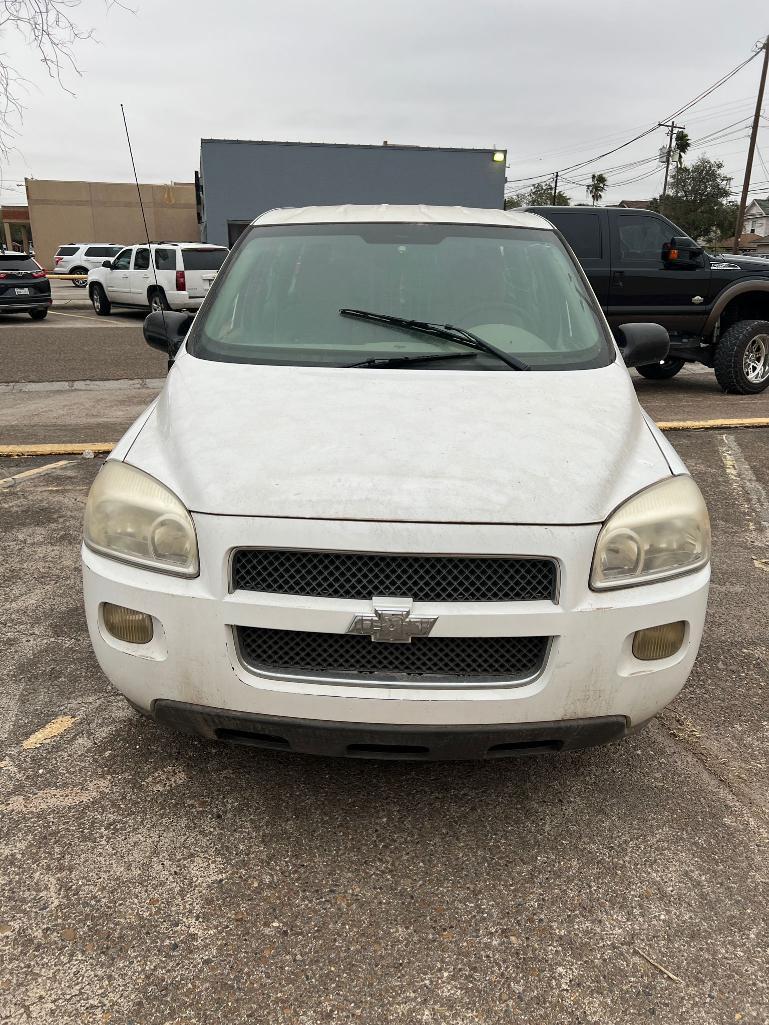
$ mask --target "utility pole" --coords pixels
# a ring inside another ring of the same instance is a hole
[[[556,170],[554,178],[553,192],[552,201],[552,205],[557,205],[557,194],[558,186],[559,172]]]
[[[739,247],[739,240],[742,230],[752,169],[752,166],[767,75],[767,69],[769,65],[769,34],[763,43],[764,57],[762,70],[748,151],[746,166],[733,240],[732,253],[737,254]]]
[[[664,208],[667,191],[670,164],[673,146],[673,139],[674,131],[682,130],[686,127],[682,125],[677,125],[672,121],[668,123],[659,123],[658,127],[665,127],[669,128],[669,138],[666,157],[663,190],[660,202],[660,213],[664,213]]]

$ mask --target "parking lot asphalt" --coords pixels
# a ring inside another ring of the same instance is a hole
[[[116,441],[157,391],[152,386],[166,376],[167,360],[144,342],[141,330],[144,312],[121,309],[105,319],[94,314],[81,290],[66,287],[66,283],[54,283],[55,304],[45,322],[35,323],[23,316],[0,315],[0,444],[31,443],[50,440],[91,441]],[[713,418],[769,417],[769,391],[757,396],[732,396],[722,393],[712,372],[703,366],[687,367],[672,381],[652,382],[632,373],[641,402],[656,420],[687,420]],[[5,386],[99,381],[128,382],[123,392],[96,389],[86,398],[55,391],[11,397]],[[143,381],[151,385],[140,394],[137,390]]]
[[[91,654],[81,604],[78,552],[84,497],[101,460],[1,460],[0,477],[45,470],[0,486],[0,576],[5,602],[1,651],[0,730],[4,739],[0,779],[0,1021],[180,1025],[204,1023],[452,1023],[664,1023],[668,1025],[762,1025],[769,1020],[767,741],[769,530],[767,430],[677,434],[672,438],[707,496],[714,528],[713,588],[704,642],[691,679],[679,699],[643,732],[613,746],[569,755],[484,763],[414,764],[325,760],[215,745],[166,732],[134,713],[108,685]]]

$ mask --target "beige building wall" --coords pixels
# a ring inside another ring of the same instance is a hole
[[[37,260],[48,270],[53,266],[53,256],[60,245],[70,242],[96,242],[130,244],[144,241],[146,237],[135,184],[25,179],[31,227]],[[163,185],[140,185],[151,241],[199,241],[200,235],[197,219],[194,184],[173,184]]]

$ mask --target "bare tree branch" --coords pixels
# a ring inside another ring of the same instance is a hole
[[[81,75],[74,56],[77,44],[94,39],[93,30],[82,26],[76,19],[76,13],[84,0],[0,0],[0,41],[16,32],[23,38],[27,46],[34,52],[49,78],[53,79],[67,93],[74,95],[65,82],[69,74]],[[0,158],[5,159],[18,133],[24,110],[23,94],[29,90],[30,82],[8,63],[7,54],[0,52]],[[124,6],[121,0],[105,0],[107,8]]]

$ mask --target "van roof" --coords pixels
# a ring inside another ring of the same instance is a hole
[[[251,223],[258,225],[307,224],[328,223],[367,223],[376,222],[464,224],[535,228],[553,230],[553,226],[545,219],[535,214],[521,212],[517,209],[507,210],[472,208],[456,206],[406,205],[379,204],[375,205],[347,205],[276,209],[263,213]]]

